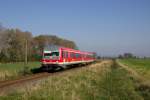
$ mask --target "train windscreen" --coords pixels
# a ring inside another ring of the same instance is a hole
[[[49,53],[44,53],[44,57],[45,59],[49,59],[58,60],[59,58],[59,52],[53,52]]]

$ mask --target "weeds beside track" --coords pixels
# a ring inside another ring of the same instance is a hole
[[[80,69],[80,68],[85,66],[86,65],[82,66],[84,65],[79,65],[75,67],[71,67],[68,69],[61,70],[57,71],[45,72],[41,72],[33,74],[30,74],[26,76],[22,76],[15,79],[10,80],[0,81],[0,91],[1,89],[0,94],[3,93],[4,90],[6,94],[8,89],[9,88],[13,87],[14,88],[18,85],[23,85],[25,83],[34,81],[44,79],[42,78],[47,78],[47,77],[56,75],[61,74],[64,72],[70,71],[68,72],[73,71],[75,71]]]

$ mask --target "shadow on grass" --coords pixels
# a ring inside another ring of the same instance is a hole
[[[33,68],[29,71],[32,71],[30,72],[34,74],[43,72],[42,67],[36,67],[38,68]]]

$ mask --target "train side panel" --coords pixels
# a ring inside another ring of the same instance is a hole
[[[47,69],[51,69],[55,68],[54,69],[58,67],[58,66],[62,67],[75,64],[80,64],[84,63],[93,62],[95,59],[93,55],[93,53],[89,52],[83,52],[81,51],[68,48],[61,48],[63,47],[59,48],[58,49],[57,53],[56,51],[44,51],[43,53],[42,64],[43,68],[45,67]],[[46,54],[46,58],[45,56]],[[47,56],[48,55],[50,56]]]

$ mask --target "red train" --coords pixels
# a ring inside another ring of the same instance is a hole
[[[45,48],[43,51],[42,65],[42,69],[47,71],[50,70],[60,68],[65,68],[70,65],[80,64],[84,64],[92,62],[96,61],[95,60],[95,53],[91,52],[84,52],[79,50],[69,49],[71,48],[57,47],[47,47],[49,48]]]

